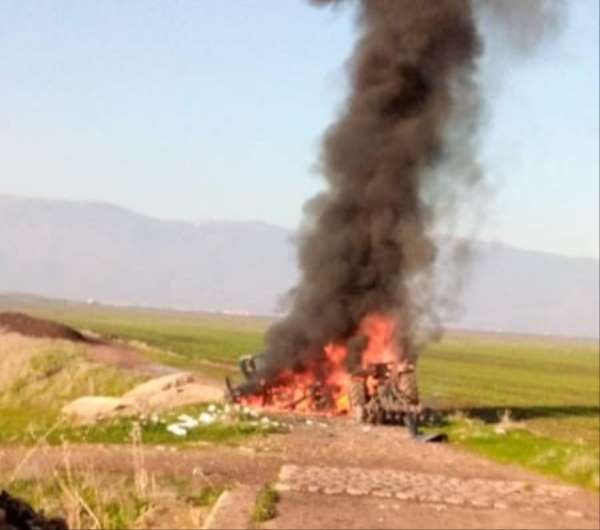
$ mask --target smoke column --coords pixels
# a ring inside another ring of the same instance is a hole
[[[435,222],[453,211],[480,178],[474,153],[480,106],[476,79],[477,61],[482,49],[475,18],[475,9],[486,3],[467,0],[362,0],[358,3],[360,35],[350,62],[350,95],[340,116],[325,134],[320,164],[329,188],[305,204],[305,219],[299,239],[300,282],[289,296],[290,312],[271,327],[266,336],[266,360],[270,376],[285,368],[294,368],[323,355],[323,347],[331,341],[349,341],[350,349],[362,346],[356,333],[361,320],[370,313],[385,313],[397,319],[398,352],[410,358],[417,354],[420,330],[437,322],[434,299],[433,265],[437,254],[432,232]],[[313,0],[312,4],[338,4],[341,0]],[[516,2],[495,2],[511,6],[513,20]],[[503,10],[498,6],[489,9],[490,17]],[[523,1],[534,12],[535,1]]]

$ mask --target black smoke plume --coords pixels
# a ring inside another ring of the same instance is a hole
[[[370,313],[391,314],[397,321],[398,352],[411,359],[416,355],[423,321],[432,329],[437,325],[432,272],[437,250],[432,233],[436,221],[457,206],[481,177],[474,152],[480,104],[476,76],[482,45],[476,22],[476,10],[486,3],[466,0],[357,0],[360,35],[350,62],[350,95],[339,117],[325,134],[320,166],[327,181],[327,190],[305,204],[305,219],[299,239],[300,284],[290,293],[288,315],[271,327],[266,336],[266,361],[271,377],[284,368],[298,368],[323,356],[323,347],[331,341],[350,341],[353,358],[365,341],[356,335],[361,320]],[[342,0],[313,0],[313,4],[339,4]],[[495,2],[510,5],[514,12],[516,2]],[[492,13],[503,10],[497,6],[488,9]],[[535,2],[527,0],[527,8],[534,8]]]

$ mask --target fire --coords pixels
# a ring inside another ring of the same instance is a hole
[[[368,337],[369,341],[367,347],[363,353],[361,361],[362,367],[365,368],[370,364],[377,363],[388,363],[397,362],[400,357],[401,352],[397,350],[397,347],[394,340],[395,332],[395,323],[393,319],[389,317],[378,315],[368,315],[362,322],[360,328],[360,333]]]
[[[299,373],[288,371],[282,372],[278,377],[275,385],[269,386],[268,393],[243,397],[242,402],[247,405],[314,414],[347,414],[350,408],[349,389],[352,380],[347,361],[349,352],[346,343],[330,343],[324,348],[323,355],[320,359],[307,366]],[[367,339],[366,346],[362,352],[359,365],[365,370],[370,364],[381,363],[398,363],[400,356],[395,338],[397,330],[395,320],[388,315],[370,314],[362,320],[357,333]]]

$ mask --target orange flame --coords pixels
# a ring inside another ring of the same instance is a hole
[[[345,343],[330,343],[324,349],[322,358],[313,362],[300,373],[286,371],[279,374],[276,384],[269,388],[268,396],[257,395],[245,396],[241,401],[247,405],[314,414],[345,414],[349,412],[350,402],[348,393],[352,377],[346,365],[348,350]],[[390,315],[370,314],[362,320],[357,333],[366,337],[368,341],[360,360],[360,365],[363,369],[374,363],[398,363],[401,353],[398,348],[396,337],[396,322]]]

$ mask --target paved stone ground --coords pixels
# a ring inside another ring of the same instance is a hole
[[[419,444],[411,440],[403,429],[380,427],[364,429],[344,421],[330,421],[323,427],[318,424],[298,423],[289,435],[253,438],[239,447],[210,445],[194,447],[146,447],[144,453],[145,465],[149,473],[164,480],[188,478],[195,487],[204,488],[207,479],[215,486],[247,485],[256,489],[275,482],[282,492],[277,517],[260,525],[265,530],[277,530],[285,528],[346,529],[378,528],[382,530],[443,528],[447,529],[486,528],[503,530],[507,528],[540,529],[599,529],[598,493],[567,486],[517,467],[499,464],[443,444]],[[82,445],[69,447],[71,469],[81,473],[90,472],[121,475],[134,473],[136,464],[125,446]],[[64,447],[40,447],[31,455],[28,447],[1,447],[0,452],[0,479],[20,466],[19,478],[33,478],[52,475],[64,462]],[[244,528],[255,499],[250,493],[242,503],[237,495],[242,489],[235,488],[234,504],[239,508],[235,522],[228,518],[235,513],[228,508],[214,514],[207,524],[211,528]],[[180,521],[162,512],[153,514],[152,521],[144,527],[159,527],[164,521],[176,528],[185,526]]]
[[[203,530],[207,530],[244,529],[252,527],[251,520],[251,515],[255,505],[256,497],[258,493],[258,487],[239,485],[232,490],[223,492],[212,509],[205,521],[203,526]]]
[[[439,511],[452,507],[461,507],[529,512],[539,512],[546,515],[561,514],[576,518],[584,517],[581,512],[573,510],[562,511],[558,505],[560,500],[567,499],[577,492],[576,488],[550,484],[530,484],[520,481],[477,479],[463,479],[441,475],[383,469],[344,468],[309,466],[283,465],[275,488],[282,492],[290,491],[334,495],[365,496],[394,499],[415,503],[427,504]]]

